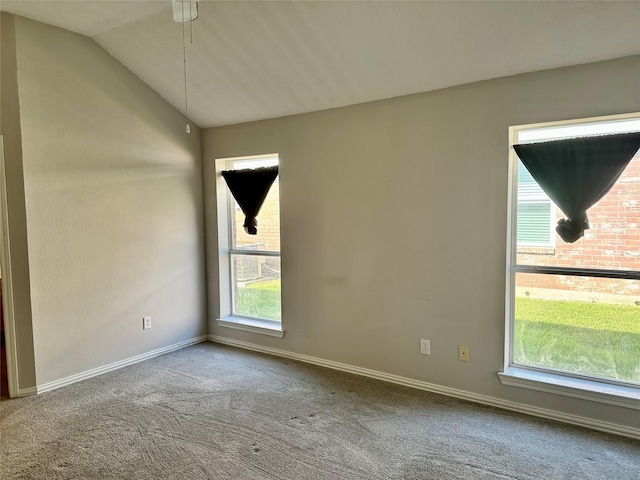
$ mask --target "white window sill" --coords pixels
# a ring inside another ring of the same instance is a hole
[[[510,367],[498,373],[501,384],[520,387],[604,403],[640,410],[640,389],[631,387],[616,385],[590,380],[580,379],[553,373],[535,371],[514,367]]]
[[[282,338],[284,335],[284,331],[281,326],[270,322],[240,317],[229,316],[217,320],[218,325],[223,327],[246,331],[250,332]]]

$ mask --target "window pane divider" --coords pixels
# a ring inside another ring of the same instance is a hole
[[[514,267],[515,272],[522,273],[545,274],[552,274],[578,276],[582,276],[606,278],[626,279],[635,280],[640,280],[640,271],[628,270],[612,270],[600,269],[578,268],[564,267],[542,266],[518,265]]]
[[[229,249],[229,253],[233,255],[243,255],[258,256],[279,257],[281,252],[277,251],[273,251],[251,250],[247,250]]]

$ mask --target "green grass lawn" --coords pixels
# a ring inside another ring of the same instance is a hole
[[[515,329],[514,358],[517,363],[541,366],[629,381],[640,382],[640,306],[628,305],[618,305],[534,299],[517,296]]]
[[[281,320],[281,312],[280,279],[249,284],[245,287],[238,288],[237,297],[236,313],[249,316],[269,319],[274,320]]]

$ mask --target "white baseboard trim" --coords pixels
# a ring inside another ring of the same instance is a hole
[[[373,370],[296,353],[214,335],[208,335],[210,341],[300,361],[384,381],[478,403],[517,412],[570,424],[636,439],[640,439],[640,429],[611,423],[524,404],[430,383]]]
[[[35,393],[40,394],[46,392],[68,385],[131,365],[146,360],[177,350],[196,344],[204,342],[208,340],[208,335],[203,335],[188,340],[157,349],[116,362],[79,373],[34,387],[31,394]],[[21,389],[20,392],[24,390],[32,390],[30,389]]]
[[[25,397],[37,394],[37,387],[33,387],[19,388],[16,396],[17,398],[21,397]]]

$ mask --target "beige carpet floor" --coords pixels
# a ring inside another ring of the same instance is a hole
[[[640,442],[482,406],[361,377],[206,342],[42,395],[0,402],[1,479],[263,479],[286,480],[323,479],[457,479],[525,479],[640,480]]]

